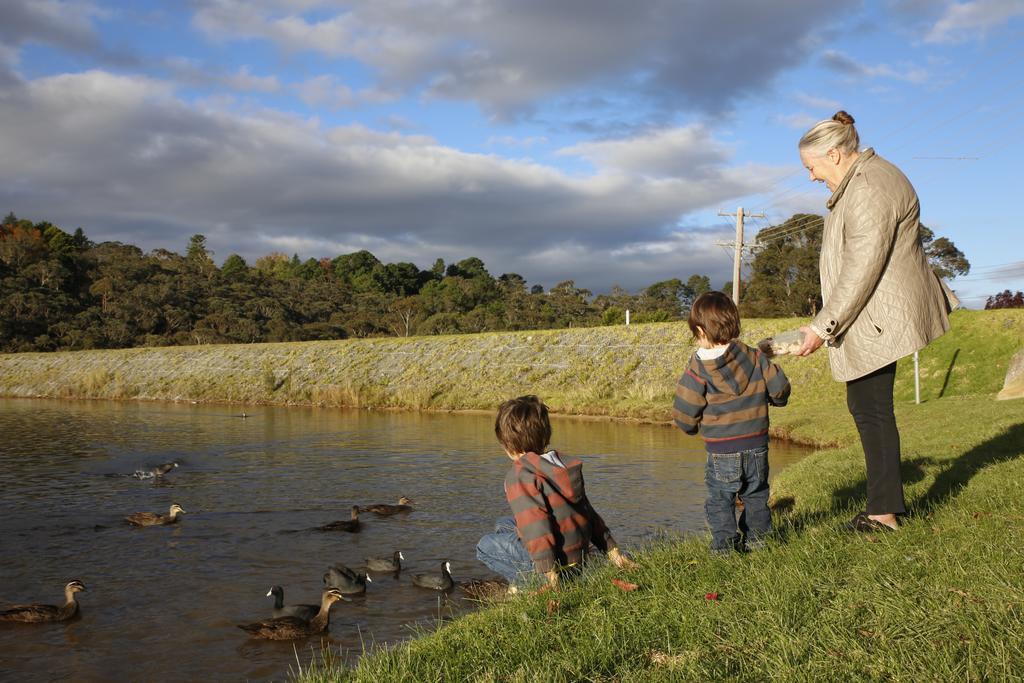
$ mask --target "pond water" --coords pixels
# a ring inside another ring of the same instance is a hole
[[[414,629],[475,607],[456,590],[449,598],[411,584],[412,573],[433,572],[448,558],[455,580],[493,577],[475,558],[475,543],[507,509],[501,483],[509,462],[494,439],[492,415],[379,412],[261,407],[228,406],[0,399],[0,607],[19,602],[61,603],[63,585],[75,577],[85,583],[80,617],[66,624],[0,624],[1,679],[10,680],[285,680],[297,657],[305,666],[321,646],[357,657],[365,647],[409,638]],[[553,443],[564,453],[584,457],[589,497],[623,547],[636,547],[663,533],[703,532],[703,450],[701,442],[670,427],[555,418]],[[366,557],[388,555],[401,549],[406,559],[399,577],[378,576],[365,595],[333,607],[329,638],[292,642],[253,641],[235,625],[270,617],[269,586],[282,584],[287,602],[319,603],[322,575],[330,563],[360,566]],[[384,518],[364,514],[361,534],[298,531],[347,517],[351,504],[395,503],[401,494],[415,499],[414,512]],[[141,510],[165,513],[173,502],[188,512],[178,525],[140,529],[128,527],[122,517]],[[807,450],[776,443],[771,452],[773,474],[806,454]],[[175,459],[181,466],[160,479],[139,480],[131,473]]]

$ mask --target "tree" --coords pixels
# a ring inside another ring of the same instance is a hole
[[[383,265],[377,257],[367,250],[361,250],[356,252],[339,256],[333,260],[333,265],[335,274],[339,280],[349,285],[357,292],[365,292],[377,289],[373,276],[374,270]]]
[[[221,276],[227,280],[237,280],[242,278],[247,274],[249,269],[244,259],[237,254],[231,254],[225,261],[221,269]]]
[[[190,239],[186,254],[186,259],[192,268],[197,272],[208,279],[213,277],[217,271],[216,266],[212,258],[213,252],[208,249],[206,245],[206,237],[200,234],[195,234]]]
[[[413,263],[405,262],[401,263],[390,263],[374,269],[371,273],[371,277],[380,291],[400,297],[408,297],[418,292],[421,286],[421,272]]]
[[[687,280],[686,285],[692,298],[695,299],[711,290],[710,277],[703,275],[694,274]]]
[[[920,228],[920,237],[922,245],[930,264],[937,275],[945,279],[951,280],[960,275],[967,275],[970,270],[970,264],[965,255],[955,245],[952,241],[944,237],[935,238],[933,231],[922,224]]]
[[[745,288],[741,288],[741,312],[744,316],[759,317],[800,317],[814,315],[821,306],[820,282],[818,266],[824,220],[820,215],[796,214],[782,224],[762,230],[756,237],[756,254],[752,264],[750,278]]]
[[[257,259],[254,264],[254,268],[261,273],[267,276],[282,280],[286,280],[293,276],[292,263],[291,259],[281,252],[272,252]]]
[[[680,279],[673,278],[652,284],[645,289],[639,303],[636,321],[641,322],[651,322],[677,319],[681,314],[684,299],[688,298],[688,292],[686,287]]]
[[[415,295],[396,299],[389,304],[388,309],[390,316],[389,323],[396,336],[410,336],[412,332],[423,319],[423,308],[421,298]]]
[[[824,217],[811,214],[796,214],[780,225],[764,229],[756,237],[756,254],[752,264],[749,282],[741,292],[740,310],[744,316],[758,317],[815,316],[822,303],[819,274],[819,263]],[[949,279],[968,273],[970,265],[963,253],[958,250],[953,242],[943,237],[936,238],[930,229],[923,225],[920,228],[920,240],[933,270],[942,277]]]
[[[987,298],[985,310],[1019,308],[1024,308],[1024,292],[1020,291],[1013,293],[1008,289],[1002,292]]]
[[[590,290],[576,287],[574,280],[567,280],[557,284],[549,291],[547,300],[554,314],[554,324],[558,327],[582,326],[587,323],[587,319],[592,310],[589,304]]]

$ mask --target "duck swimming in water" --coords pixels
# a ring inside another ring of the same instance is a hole
[[[0,612],[0,621],[29,623],[56,622],[67,621],[76,615],[80,609],[75,596],[77,592],[87,591],[85,586],[80,580],[73,580],[65,585],[65,605],[59,606],[44,604],[28,604],[12,605]]]
[[[364,513],[371,512],[380,516],[390,516],[398,513],[409,512],[413,510],[412,506],[413,500],[404,496],[399,499],[398,504],[375,504],[359,507],[359,512]]]
[[[365,573],[360,574],[346,566],[341,564],[330,566],[323,576],[323,582],[325,586],[336,589],[344,594],[359,594],[365,592],[367,583],[372,583],[370,577]]]
[[[360,531],[361,525],[358,518],[359,514],[359,506],[352,506],[351,511],[351,520],[342,520],[331,522],[315,528],[316,530],[323,531],[344,531],[352,533],[356,533]]]
[[[505,600],[509,597],[509,585],[507,581],[503,579],[471,579],[464,581],[460,581],[458,585],[466,595],[468,599],[480,602],[493,602]]]
[[[243,630],[249,633],[251,637],[274,640],[290,640],[302,638],[327,632],[329,625],[329,614],[331,606],[337,601],[346,599],[340,592],[332,588],[323,591],[321,605],[316,615],[311,620],[306,620],[293,616],[283,616],[249,624],[237,625]]]
[[[366,558],[366,568],[371,571],[383,573],[398,573],[401,569],[401,561],[405,559],[401,552],[396,550],[391,558]]]
[[[181,506],[175,503],[170,506],[168,515],[162,515],[150,512],[141,512],[125,517],[125,520],[132,525],[141,527],[174,524],[179,520],[180,515],[185,513]]]
[[[132,476],[139,479],[156,479],[161,477],[180,465],[177,461],[173,461],[159,465],[154,468],[146,470],[136,470]]]
[[[156,466],[152,471],[154,477],[160,477],[174,469],[178,467],[179,463],[177,461],[173,461]]]
[[[274,607],[272,613],[272,617],[276,618],[288,616],[299,618],[308,621],[314,618],[319,611],[320,607],[316,605],[308,604],[302,604],[284,605],[284,589],[279,585],[273,585],[266,595],[274,597]]]
[[[450,562],[444,561],[441,565],[441,571],[440,575],[430,574],[417,574],[412,577],[412,583],[418,586],[435,590],[444,591],[450,590],[455,586],[450,571]]]

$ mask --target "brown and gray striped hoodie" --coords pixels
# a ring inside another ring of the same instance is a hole
[[[618,546],[600,515],[593,509],[586,495],[581,460],[572,459],[563,461],[556,452],[552,451],[543,456],[530,452],[517,458],[505,478],[505,491],[515,519],[518,534],[530,556],[537,572],[544,573],[558,566],[567,566],[582,561],[591,542],[604,553]]]
[[[695,353],[677,384],[673,406],[674,423],[686,433],[693,434],[700,432],[709,453],[732,453],[764,446],[768,443],[768,405],[786,406],[790,392],[790,384],[783,371],[760,351],[734,339],[720,357],[702,361]]]

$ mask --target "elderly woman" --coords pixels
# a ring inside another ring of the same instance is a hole
[[[799,142],[800,157],[812,181],[824,182],[832,194],[826,205],[829,211],[824,228],[820,266],[823,306],[810,325],[801,328],[805,337],[797,355],[806,356],[827,343],[833,377],[847,384],[847,404],[858,430],[866,458],[867,508],[846,525],[854,531],[886,531],[898,528],[897,515],[906,514],[900,468],[900,441],[892,403],[896,360],[916,352],[949,329],[948,312],[956,305],[955,298],[930,268],[919,237],[920,204],[914,188],[900,170],[870,149],[859,151],[859,139],[852,116],[842,111],[812,127]]]

